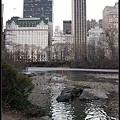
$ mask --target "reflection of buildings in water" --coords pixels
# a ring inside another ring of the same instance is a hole
[[[55,120],[88,120],[89,117],[89,120],[119,120],[115,118],[118,118],[118,111],[115,110],[118,108],[118,94],[113,93],[107,94],[109,95],[108,98],[110,99],[103,100],[85,101],[79,101],[78,97],[74,100],[68,103],[66,102],[57,102],[56,98],[61,92],[65,86],[64,87],[64,83],[58,83],[54,81],[60,81],[63,80],[64,76],[61,77],[61,71],[58,71],[54,73],[51,70],[49,74],[44,76],[44,80],[41,82],[40,76],[38,79],[39,79],[38,81],[42,83],[43,84],[40,88],[40,86],[37,85],[35,90],[33,91],[32,96],[32,97],[34,97],[29,99],[34,99],[36,104],[42,104],[43,106],[43,103],[48,102],[48,104],[44,104],[48,109],[49,107],[52,114],[52,119]],[[62,75],[66,75],[67,79],[72,80],[70,79],[77,80],[81,79],[82,72],[81,75],[79,71],[78,74],[75,70],[72,75],[72,72],[65,71],[63,72],[64,74]],[[53,81],[49,82],[48,81],[46,85],[46,80],[47,76],[52,77],[52,79]],[[34,82],[34,83],[37,82],[37,77],[35,75]],[[100,74],[100,78],[108,74]],[[77,75],[77,79],[73,78]],[[89,74],[89,76],[90,78],[90,75],[93,76],[93,74]],[[46,91],[41,91],[41,88],[44,90]],[[37,71],[40,68],[36,68]],[[69,75],[72,78],[68,78]],[[43,102],[39,102],[41,101],[42,98]],[[48,94],[43,94],[45,92]],[[49,91],[46,90],[49,88]],[[87,74],[83,74],[85,75],[87,75]],[[88,78],[85,79],[88,80]],[[36,93],[38,95],[36,96]],[[98,75],[97,73],[96,76]],[[44,69],[43,67],[42,69]],[[80,75],[78,75],[79,73]],[[110,81],[109,83],[111,83]],[[116,76],[115,77],[116,79]]]
[[[57,102],[56,98],[58,98],[56,97],[60,94],[61,90],[65,87],[61,84],[51,84],[51,105],[52,119],[57,120],[73,120],[74,116],[73,115],[73,110],[70,103],[66,102]]]
[[[97,101],[87,103],[86,105],[85,112],[86,115],[85,120],[94,120],[92,119],[97,120],[102,120],[115,119],[115,118],[111,116],[112,117],[108,116],[108,115],[105,110],[105,105],[106,101],[101,101],[97,100]],[[101,106],[102,105],[104,106]]]
[[[71,101],[71,105],[73,109],[74,120],[84,120],[85,116],[84,112],[85,108],[85,102],[83,101],[79,101],[79,99],[75,99],[72,103]]]

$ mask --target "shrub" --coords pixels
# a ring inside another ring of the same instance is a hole
[[[18,71],[12,64],[8,63],[4,60],[2,60],[2,101],[4,104],[5,105],[9,105],[13,107],[24,108],[27,104],[27,98],[29,94],[33,88],[34,87],[32,83],[30,78],[19,73]]]
[[[27,65],[27,63],[21,61],[17,61],[11,58],[5,58],[4,60],[8,63],[12,64],[16,69],[20,71],[24,69]]]

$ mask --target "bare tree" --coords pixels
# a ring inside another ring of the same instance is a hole
[[[34,62],[37,56],[35,58],[35,52],[37,51],[35,51],[37,47],[33,44],[31,46],[31,54],[32,62]]]
[[[36,46],[36,60],[37,62],[40,61],[41,57],[42,50],[43,50],[40,46]]]
[[[57,43],[53,45],[52,46],[52,57],[55,61],[59,61],[58,60],[60,56],[59,53],[60,55],[59,48],[59,44]]]
[[[108,31],[106,31],[107,35],[107,37],[106,41],[108,45],[109,53],[111,61],[112,60],[117,60],[118,58],[118,39],[117,35],[118,37],[118,33],[117,29],[112,29]]]
[[[28,44],[25,44],[24,47],[24,56],[23,54],[24,58],[24,61],[27,62],[28,60],[28,55],[29,57],[28,51],[29,53],[29,48]]]
[[[118,46],[119,42],[118,39],[119,41],[118,36],[118,29],[116,28],[112,28],[114,29],[108,30],[106,32],[107,36],[106,40],[105,40],[108,46],[108,51],[107,49],[108,53],[109,62],[110,64],[108,65],[112,68],[118,68],[119,62],[119,51]]]

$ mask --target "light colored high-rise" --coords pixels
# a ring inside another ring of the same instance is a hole
[[[110,30],[112,28],[118,28],[118,14],[119,16],[118,11],[119,4],[117,1],[114,6],[107,6],[104,8],[102,14],[103,12],[103,22],[102,23],[103,29],[108,30]]]
[[[86,44],[87,35],[86,32],[87,34],[86,19],[86,0],[72,0],[72,34],[74,34],[75,38],[74,37],[75,41],[75,44],[77,48],[74,49],[77,49],[77,54],[79,51],[80,57],[82,53],[80,52],[84,52],[82,51],[86,52],[86,46],[85,48]]]

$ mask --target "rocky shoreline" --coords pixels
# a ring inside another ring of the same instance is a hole
[[[97,82],[83,81],[74,81],[68,80],[67,76],[56,73],[42,72],[36,72],[31,74],[34,76],[30,77],[33,79],[32,82],[35,86],[35,88],[30,95],[28,99],[34,104],[42,107],[43,108],[48,109],[50,105],[49,104],[50,96],[48,95],[50,91],[49,84],[52,83],[50,84],[55,84],[59,83],[60,84],[64,84],[65,87],[71,86],[80,87],[80,86],[93,89],[106,91],[106,93],[112,93],[112,92],[117,94],[119,89],[118,90],[118,85],[110,83]]]
[[[109,82],[105,83],[101,82],[81,81],[75,81],[67,80],[69,79],[65,76],[60,75],[62,74],[53,73],[53,74],[46,72],[37,72],[32,74],[34,75],[30,78],[32,78],[32,82],[35,86],[36,89],[38,86],[44,86],[50,83],[62,83],[66,86],[83,86],[99,89],[103,89],[107,91],[108,92],[113,92],[118,93],[119,91],[118,92],[119,88],[119,87],[118,83],[116,86],[116,84],[108,83]]]
[[[43,72],[34,72],[29,76],[32,78],[32,82],[34,85],[35,86],[33,90],[30,94],[28,98],[29,101],[33,104],[37,106],[39,106],[44,110],[46,111],[46,115],[42,117],[37,117],[29,118],[29,119],[24,116],[24,119],[23,117],[20,113],[20,115],[16,115],[16,117],[11,119],[12,118],[8,119],[10,118],[5,119],[4,116],[8,117],[7,116],[7,115],[3,113],[2,114],[3,120],[22,120],[20,119],[25,120],[52,120],[51,116],[49,112],[50,102],[50,95],[49,97],[50,88],[49,84],[52,83],[50,84],[55,84],[59,83],[60,84],[65,84],[63,85],[67,87],[70,86],[78,86],[76,87],[81,86],[86,87],[90,88],[89,87],[93,89],[101,89],[111,93],[111,92],[118,93],[118,85],[115,85],[111,83],[94,82],[86,81],[72,81],[67,79],[67,77],[60,74],[55,73]],[[117,103],[113,103],[117,106],[118,105],[118,101]]]

